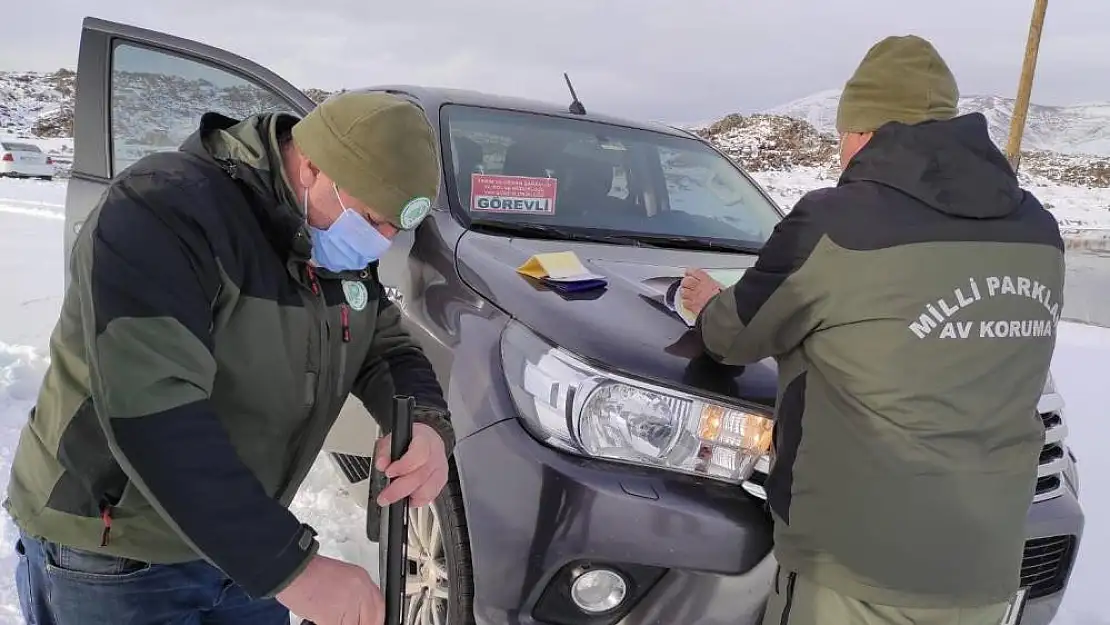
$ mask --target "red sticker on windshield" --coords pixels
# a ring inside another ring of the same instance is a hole
[[[471,211],[526,215],[554,215],[555,205],[557,190],[557,178],[509,176],[482,174],[472,174],[472,188],[470,201]]]

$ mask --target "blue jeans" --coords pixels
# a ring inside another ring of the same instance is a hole
[[[290,625],[290,612],[274,599],[254,600],[216,568],[204,561],[168,565],[150,564],[122,558],[95,554],[22,535],[16,546],[19,560],[16,570],[16,580],[21,609],[27,625]]]

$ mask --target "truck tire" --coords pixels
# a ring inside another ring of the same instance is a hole
[[[455,468],[451,462],[447,485],[431,506],[409,510],[408,581],[406,592],[406,625],[432,625],[437,622],[449,625],[474,625],[473,606],[473,571],[461,488]],[[379,570],[385,572],[385,545],[379,541]],[[432,610],[438,611],[440,619],[434,619]],[[428,553],[428,543],[432,548],[432,554]]]

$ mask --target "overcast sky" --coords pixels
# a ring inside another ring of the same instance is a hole
[[[752,112],[843,84],[869,46],[885,35],[914,33],[931,39],[953,68],[963,93],[1014,96],[1034,0],[782,0],[775,2],[740,0],[229,0],[3,0],[7,6],[0,24],[0,69],[50,70],[75,66],[82,17],[89,15],[167,32],[236,52],[268,67],[300,87],[354,87],[386,82],[437,84],[569,102],[561,72],[568,71],[585,106],[600,111],[675,122],[703,121],[728,112]],[[1067,104],[1110,100],[1110,0],[1070,0],[1049,6],[1032,101],[1043,104]]]

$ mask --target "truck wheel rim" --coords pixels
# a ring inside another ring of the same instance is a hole
[[[449,582],[441,531],[440,519],[433,504],[409,510],[408,543],[408,575],[405,591],[407,606],[406,625],[445,625],[447,621],[449,593]]]

